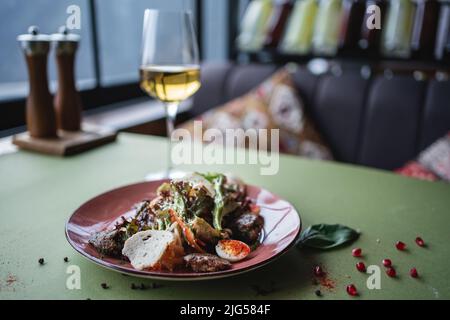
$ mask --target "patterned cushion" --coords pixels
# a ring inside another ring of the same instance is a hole
[[[428,170],[419,163],[415,161],[409,161],[405,166],[401,168],[396,170],[396,172],[402,175],[419,179],[431,181],[435,181],[438,180],[438,177],[430,171]]]
[[[186,123],[180,126],[193,132],[193,121],[198,120],[202,121],[203,130],[214,128],[224,131],[228,129],[236,129],[240,128],[245,130],[250,128],[261,129],[280,129],[280,152],[299,155],[317,159],[332,159],[332,155],[328,146],[324,142],[311,119],[305,113],[303,102],[296,90],[292,77],[292,68],[285,67],[278,71],[256,88],[243,96],[235,99],[221,106],[215,108],[205,113],[196,119]]]
[[[396,170],[397,173],[404,175],[421,179],[434,181],[441,179],[446,181],[450,181],[450,131],[447,135],[439,139],[419,154],[417,161],[410,162],[400,169]]]

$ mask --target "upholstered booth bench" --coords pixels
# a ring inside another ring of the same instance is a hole
[[[339,161],[358,164],[391,170],[400,167],[406,162],[416,157],[419,152],[450,130],[450,81],[433,79],[418,80],[410,75],[396,75],[389,77],[379,74],[364,78],[358,70],[345,70],[339,74],[328,73],[318,76],[314,75],[305,67],[298,67],[294,77],[299,93],[304,101],[306,110],[316,123],[320,131],[331,147],[335,157]],[[230,63],[203,64],[202,71],[202,87],[195,96],[191,115],[196,116],[214,107],[246,93],[267,78],[278,68],[274,65],[266,64],[255,64],[237,65]]]

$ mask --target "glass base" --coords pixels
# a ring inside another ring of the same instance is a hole
[[[154,172],[150,173],[145,176],[145,181],[151,181],[169,179],[176,179],[181,178],[186,175],[187,172],[178,170],[173,170],[171,171],[162,171]]]

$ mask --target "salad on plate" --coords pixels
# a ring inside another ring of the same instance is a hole
[[[93,234],[88,242],[102,255],[128,260],[136,270],[171,270],[185,269],[195,272],[214,272],[230,269],[234,263],[245,259],[261,240],[264,223],[263,217],[259,213],[261,209],[246,195],[246,186],[239,178],[218,173],[191,173],[180,179],[173,179],[160,185],[154,199],[144,200],[133,207],[133,215],[129,218],[121,217],[112,228]]]

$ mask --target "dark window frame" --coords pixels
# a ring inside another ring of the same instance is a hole
[[[99,39],[97,20],[97,11],[96,0],[88,0],[89,6],[89,21],[91,25],[91,32],[92,46],[94,61],[94,67],[95,87],[88,89],[79,91],[83,104],[85,110],[90,110],[107,105],[146,96],[139,87],[138,81],[125,81],[119,84],[106,86],[101,86],[101,72],[100,55],[98,43]],[[0,101],[0,131],[7,130],[25,125],[25,111],[26,97],[20,98],[6,99]],[[203,46],[202,41],[202,28],[203,0],[195,0],[194,4],[196,12],[196,32],[197,32],[200,57],[201,59]]]

